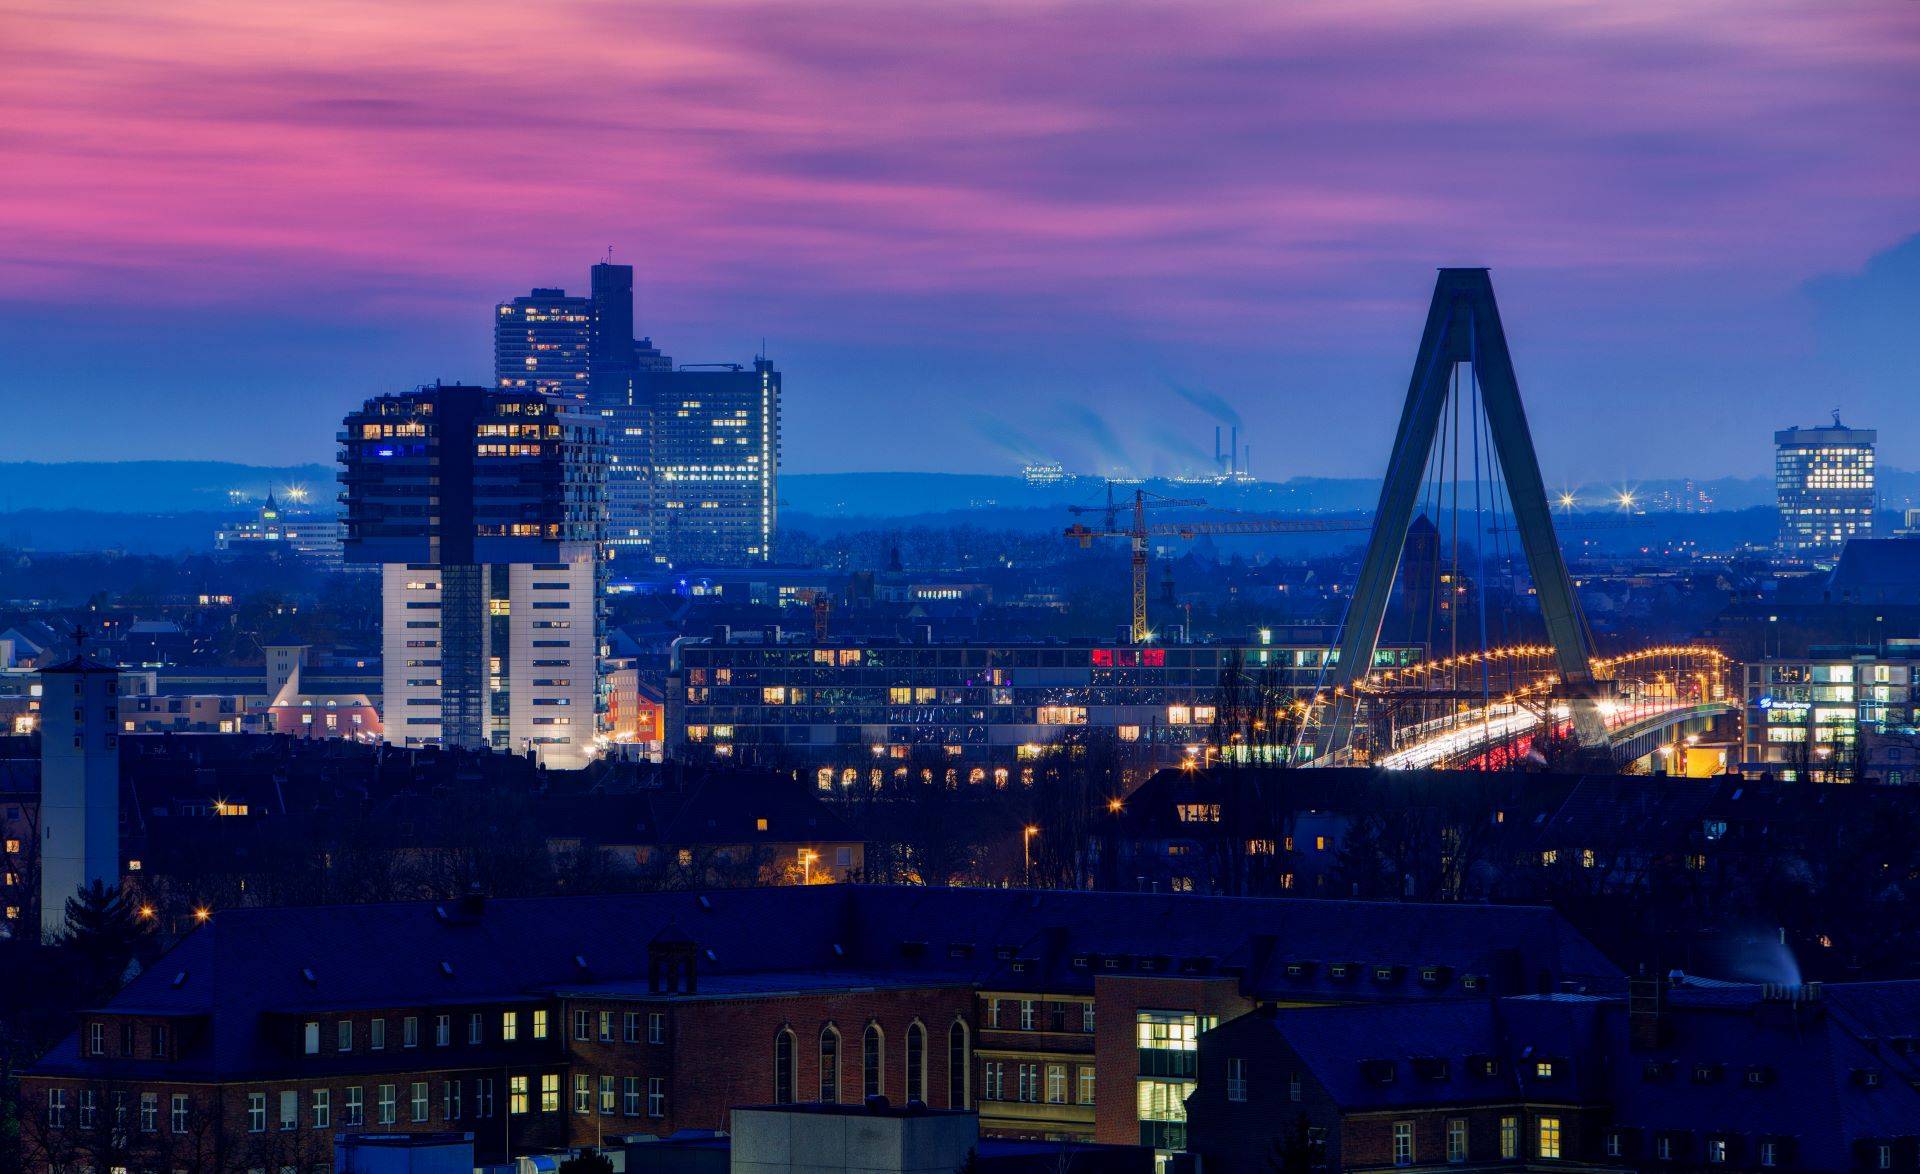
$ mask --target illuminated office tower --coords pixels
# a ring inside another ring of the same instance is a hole
[[[347,417],[341,433],[347,561],[380,565],[382,576],[384,725],[386,740],[397,745],[451,745],[528,752],[547,765],[575,769],[589,761],[596,732],[600,629],[598,546],[605,516],[603,439],[598,418],[573,401],[522,391],[439,385],[373,399]]]
[[[494,326],[495,382],[500,389],[533,391],[545,394],[584,397],[588,393],[593,330],[593,304],[590,298],[568,296],[563,289],[535,288],[529,295],[496,305]]]
[[[1845,428],[1835,412],[1833,425],[1801,429],[1797,427],[1776,432],[1776,483],[1779,517],[1778,553],[1786,560],[1835,559],[1848,539],[1872,537],[1875,490],[1875,443],[1878,435],[1874,430]]]
[[[771,561],[777,525],[777,491],[780,450],[781,376],[769,359],[758,357],[750,368],[735,364],[680,368],[643,380],[652,403],[651,472],[653,500],[647,536],[651,558],[658,564],[725,566]]]

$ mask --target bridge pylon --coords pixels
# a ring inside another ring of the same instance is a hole
[[[1563,689],[1575,696],[1571,706],[1576,738],[1582,747],[1605,748],[1610,739],[1598,702],[1599,687],[1573,587],[1561,553],[1488,270],[1481,268],[1442,268],[1438,277],[1359,577],[1343,623],[1337,661],[1328,674],[1332,689],[1327,711],[1312,734],[1316,760],[1344,748],[1351,736],[1357,703],[1353,687],[1369,673],[1433,443],[1460,364],[1469,364],[1477,378],[1491,441],[1503,474],[1521,545],[1535,588]]]

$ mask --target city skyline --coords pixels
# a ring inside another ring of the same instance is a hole
[[[1280,12],[1213,4],[1171,18],[1145,6],[1065,6],[1027,14],[1009,45],[986,5],[913,16],[848,5],[800,16],[747,5],[620,12],[559,6],[534,14],[482,5],[461,23],[345,5],[324,22],[223,7],[92,20],[27,6],[4,19],[23,51],[1,94],[23,180],[1,200],[0,298],[18,428],[0,460],[175,457],[326,460],[331,418],[370,395],[487,373],[491,306],[538,286],[580,289],[580,268],[606,253],[636,266],[637,329],[691,362],[767,351],[793,379],[787,469],[1012,471],[1030,457],[1151,475],[1205,467],[1207,428],[1237,413],[1259,477],[1370,475],[1380,468],[1413,345],[1404,325],[1444,263],[1493,267],[1549,479],[1577,481],[1764,471],[1769,431],[1841,409],[1882,429],[1888,464],[1901,465],[1920,350],[1907,335],[1920,286],[1920,162],[1884,146],[1910,136],[1920,90],[1920,34],[1888,4],[1533,9],[1488,2],[1442,15],[1395,4]],[[1681,394],[1698,429],[1647,428]],[[259,397],[271,411],[205,416],[236,395]],[[85,431],[56,427],[77,401],[97,420]],[[281,60],[297,30],[301,64]]]

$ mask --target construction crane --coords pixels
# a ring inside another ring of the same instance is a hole
[[[815,588],[800,588],[795,591],[795,600],[810,608],[816,645],[826,643],[829,633],[829,619],[832,603],[830,592],[823,589]]]
[[[1186,540],[1202,535],[1241,535],[1258,534],[1353,532],[1370,530],[1371,521],[1360,519],[1293,519],[1253,518],[1224,521],[1186,521],[1148,525],[1146,514],[1150,495],[1136,488],[1131,509],[1131,527],[1118,529],[1119,513],[1124,507],[1114,501],[1110,484],[1107,505],[1068,507],[1075,514],[1099,513],[1104,515],[1104,526],[1098,530],[1077,522],[1065,530],[1063,535],[1088,549],[1095,538],[1128,538],[1131,546],[1131,640],[1135,643],[1147,643],[1152,635],[1147,616],[1147,594],[1149,539],[1155,537],[1176,537]],[[1168,498],[1151,495],[1154,506],[1205,506],[1205,501]]]

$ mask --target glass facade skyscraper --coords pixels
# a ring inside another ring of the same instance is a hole
[[[497,306],[495,325],[496,382],[504,390],[527,390],[584,398],[606,437],[607,511],[605,538],[614,574],[637,574],[671,566],[735,566],[771,561],[777,520],[781,377],[771,362],[676,365],[647,338],[634,338],[633,267],[601,262],[590,269],[591,296],[573,298],[560,289],[541,289]]]
[[[654,501],[646,531],[648,555],[655,564],[727,566],[771,561],[777,522],[777,491],[781,436],[781,375],[767,358],[758,357],[750,368],[734,365],[661,372],[646,381],[651,400],[650,477]]]

